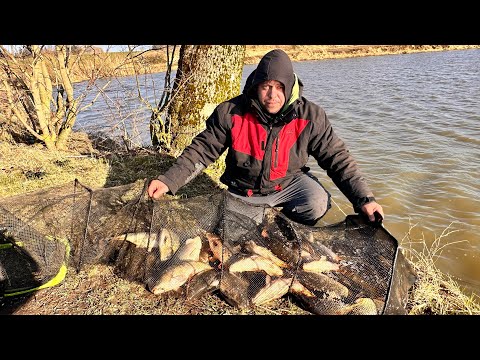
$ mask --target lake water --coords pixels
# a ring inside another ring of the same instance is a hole
[[[452,277],[469,293],[480,293],[480,50],[464,50],[301,62],[294,63],[294,70],[304,84],[304,95],[324,108],[336,132],[347,144],[358,162],[386,216],[384,226],[400,243],[402,247],[422,251],[426,249],[433,251],[438,269]],[[125,131],[138,144],[149,144],[148,124],[150,113],[146,104],[154,105],[161,95],[164,73],[140,76],[138,83],[145,102],[138,101],[137,84],[134,77],[119,78],[112,82],[94,104],[79,115],[75,130],[101,130],[113,137]],[[310,161],[310,166],[333,196],[334,205],[323,220],[326,224],[343,220],[346,214],[352,214],[351,205],[314,161]],[[254,65],[247,65],[244,69],[243,83]],[[88,84],[76,84],[76,92],[80,93]],[[94,97],[93,93],[88,96],[84,105]]]

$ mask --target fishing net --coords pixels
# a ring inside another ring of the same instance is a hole
[[[148,180],[109,188],[91,189],[76,181],[74,185],[0,200],[0,296],[9,296],[58,284],[66,275],[67,264],[79,272],[88,264],[111,264],[120,277],[140,283],[157,296],[174,296],[185,302],[194,302],[208,294],[218,296],[231,306],[238,308],[254,308],[284,297],[290,297],[295,304],[313,314],[323,315],[340,314],[404,314],[409,291],[415,280],[415,274],[403,256],[394,237],[382,225],[372,225],[358,215],[347,215],[344,221],[323,227],[306,226],[290,221],[278,209],[265,206],[252,206],[222,190],[193,198],[151,200],[146,193]]]

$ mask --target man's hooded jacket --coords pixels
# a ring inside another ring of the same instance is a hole
[[[323,109],[302,96],[303,84],[294,72],[292,64],[288,56],[284,51],[277,49],[269,52],[262,58],[257,67],[247,78],[242,94],[218,105],[206,122],[206,129],[196,136],[168,171],[157,177],[169,187],[171,193],[174,194],[228,149],[226,160],[226,170],[219,180],[233,191],[249,196],[268,194],[285,188],[300,172],[309,171],[306,166],[309,156],[313,156],[319,165],[354,206],[356,210],[373,196],[355,161],[344,143],[335,133]],[[285,86],[285,105],[281,111],[273,115],[264,110],[258,101],[257,90],[258,85],[267,80],[278,80]]]

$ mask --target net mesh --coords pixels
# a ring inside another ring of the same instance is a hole
[[[397,241],[381,226],[373,226],[358,215],[348,215],[342,222],[322,227],[305,226],[291,221],[275,208],[248,204],[223,190],[193,198],[151,200],[146,193],[147,181],[93,190],[76,181],[73,187],[67,186],[4,199],[0,203],[0,245],[0,281],[4,294],[12,294],[21,290],[37,288],[58,277],[59,270],[66,262],[78,272],[87,264],[111,264],[119,276],[142,284],[156,296],[174,296],[185,302],[193,302],[208,294],[216,294],[232,307],[243,308],[262,306],[288,295],[300,307],[314,314],[324,315],[337,314],[404,314],[408,290],[415,280],[412,270],[399,251]]]

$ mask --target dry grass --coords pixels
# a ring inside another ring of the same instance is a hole
[[[64,184],[73,183],[74,179],[78,178],[87,185],[93,187],[103,187],[109,171],[109,167],[107,163],[104,159],[93,156],[71,151],[59,152],[52,152],[46,151],[43,147],[29,146],[24,144],[12,145],[4,142],[0,142],[0,197],[4,197],[36,190],[47,187]]]
[[[409,260],[417,274],[418,279],[412,290],[412,295],[407,306],[410,315],[427,314],[450,315],[454,314],[461,315],[480,315],[480,298],[474,294],[467,296],[461,289],[457,282],[449,275],[441,272],[435,265],[436,260],[440,257],[444,249],[460,242],[447,242],[448,236],[456,231],[451,229],[453,222],[444,230],[440,236],[436,237],[431,245],[427,247],[425,239],[416,240],[411,238],[410,233],[414,226],[411,226],[409,232],[400,244],[407,246],[403,249],[405,255]],[[421,250],[414,250],[420,246]]]
[[[104,265],[87,266],[77,274],[74,269],[69,269],[65,280],[59,285],[41,290],[17,299],[6,308],[0,308],[0,312],[19,314],[126,314],[135,315],[146,314],[245,315],[263,314],[270,315],[304,315],[309,314],[296,305],[288,298],[283,298],[265,306],[247,310],[241,310],[233,308],[215,294],[204,296],[199,300],[188,304],[177,300],[175,296],[157,297],[146,290],[144,285],[126,280],[114,273],[113,267]],[[41,188],[73,182],[75,177],[93,188],[131,183],[139,179],[154,176],[168,167],[173,160],[147,150],[134,154],[122,154],[100,153],[93,149],[92,155],[84,155],[75,151],[53,153],[37,147],[0,143],[0,198],[20,194]],[[425,239],[413,240],[409,233],[401,242],[404,253],[418,275],[418,280],[411,293],[407,307],[410,315],[427,314],[480,314],[480,306],[476,298],[466,296],[455,281],[435,267],[435,260],[449,244],[445,242],[452,230],[447,229],[435,240],[432,246],[427,248]],[[193,196],[208,193],[216,183],[221,167],[209,168],[209,174],[199,177],[182,189],[178,196]],[[26,174],[40,172],[43,176],[29,178]],[[421,251],[413,250],[419,246],[424,246]]]
[[[70,269],[65,279],[60,285],[38,291],[28,297],[19,297],[15,303],[11,303],[3,312],[7,313],[11,308],[15,309],[13,313],[19,315],[263,315],[306,315],[310,314],[292,303],[287,297],[269,303],[268,307],[264,306],[253,309],[238,309],[228,305],[225,301],[215,294],[208,294],[195,301],[188,302],[180,301],[174,294],[161,296],[157,296],[146,290],[144,285],[126,280],[118,276],[114,272],[113,267],[104,265],[91,265],[85,267],[77,274],[74,269]]]

